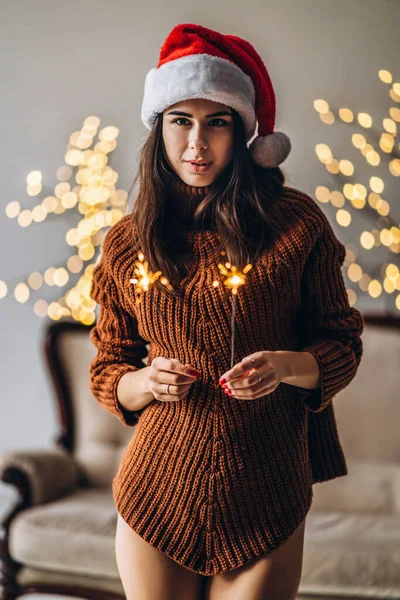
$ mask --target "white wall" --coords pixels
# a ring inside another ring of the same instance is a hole
[[[326,98],[334,109],[344,106],[372,114],[378,130],[391,105],[386,86],[378,78],[378,69],[389,69],[398,82],[400,5],[393,0],[319,0],[257,0],[221,2],[206,0],[192,5],[176,0],[139,3],[129,0],[98,1],[2,0],[0,7],[0,114],[1,124],[0,169],[3,207],[12,200],[17,200],[27,209],[36,202],[25,193],[25,179],[28,172],[36,168],[43,172],[45,184],[41,198],[53,192],[56,169],[61,166],[69,136],[91,114],[99,116],[103,125],[113,124],[120,128],[119,144],[110,161],[120,176],[118,186],[128,191],[135,171],[137,151],[148,132],[139,120],[145,74],[157,63],[159,49],[173,26],[180,22],[192,22],[249,39],[264,59],[275,87],[277,102],[276,130],[286,131],[292,141],[292,152],[283,165],[288,184],[313,195],[317,184],[334,188],[337,184],[316,157],[314,149],[318,142],[329,143],[337,157],[353,160],[359,166],[357,179],[366,185],[373,169],[362,163],[359,153],[350,144],[351,133],[358,129],[339,123],[331,127],[321,123],[313,107],[314,98]],[[51,446],[56,433],[56,418],[50,385],[42,362],[41,345],[45,321],[34,315],[33,302],[41,296],[50,301],[57,299],[60,289],[46,288],[25,304],[16,303],[12,289],[32,271],[64,263],[71,251],[65,240],[65,232],[77,222],[77,213],[53,216],[43,223],[24,228],[7,218],[3,208],[0,214],[0,278],[7,282],[11,293],[0,302],[1,372],[0,453],[8,449]],[[361,215],[354,215],[354,224],[350,231],[335,224],[333,207],[324,205],[325,210],[341,240],[345,243],[357,238],[369,222]],[[387,167],[377,167],[373,173],[384,177],[388,185],[384,196],[393,203],[394,217],[399,218],[399,207],[395,205],[394,186],[399,182],[387,174]],[[369,270],[390,257],[383,251],[374,254],[362,253],[362,264]],[[384,309],[384,300],[369,300],[363,295],[356,306],[361,309]]]

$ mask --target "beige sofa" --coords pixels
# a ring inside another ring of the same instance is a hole
[[[119,577],[114,552],[116,512],[111,493],[111,482],[134,429],[125,426],[98,404],[89,391],[88,367],[96,352],[89,339],[89,329],[76,323],[64,321],[49,325],[44,338],[45,356],[53,384],[61,430],[53,449],[9,452],[0,457],[0,479],[18,488],[20,499],[4,519],[0,548],[2,599],[10,600],[24,593],[46,593],[101,599],[125,598]],[[400,393],[400,318],[364,315],[366,324],[363,336],[364,353],[356,378],[333,400],[340,437],[348,465],[349,475],[314,485],[313,504],[307,517],[302,578],[298,598],[304,600],[351,598],[400,598]]]

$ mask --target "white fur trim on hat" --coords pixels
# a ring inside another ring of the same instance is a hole
[[[208,99],[231,107],[239,113],[244,122],[247,142],[254,136],[257,121],[254,108],[255,104],[255,91],[252,79],[235,64],[226,59],[206,54],[194,54],[164,63],[161,67],[152,69],[148,72],[145,80],[144,95],[141,112],[141,118],[144,125],[151,130],[157,114],[162,112],[170,106],[181,101],[196,98]]]

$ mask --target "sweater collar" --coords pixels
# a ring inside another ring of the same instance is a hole
[[[168,185],[169,194],[168,203],[168,210],[172,216],[176,219],[181,229],[186,230],[206,230],[214,228],[212,215],[212,211],[209,209],[207,213],[204,217],[204,223],[201,218],[195,222],[194,217],[194,213],[197,207],[205,197],[212,189],[212,184],[205,186],[193,186],[186,183],[175,174],[171,179]]]

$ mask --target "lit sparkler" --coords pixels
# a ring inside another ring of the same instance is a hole
[[[145,292],[149,291],[151,285],[160,278],[160,282],[168,288],[166,289],[172,290],[173,288],[166,277],[160,277],[163,273],[160,271],[153,273],[148,269],[148,261],[144,260],[144,256],[141,251],[138,255],[139,260],[136,263],[134,271],[137,276],[138,277],[128,280],[137,287],[135,287],[138,293],[136,300],[136,304],[140,303]],[[165,316],[162,313],[157,305],[155,307],[166,324]]]
[[[245,266],[242,271],[238,271],[236,266],[232,266],[228,261],[225,265],[219,263],[218,266],[222,275],[226,276],[224,283],[228,290],[232,290],[233,297],[232,298],[231,334],[231,369],[234,364],[234,345],[235,323],[235,319],[236,299],[239,287],[246,284],[246,273],[253,267],[250,263]],[[219,285],[219,281],[214,281],[213,284],[215,288]]]

